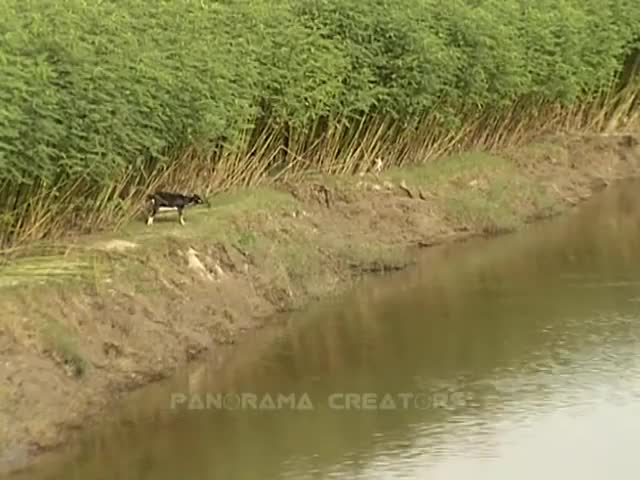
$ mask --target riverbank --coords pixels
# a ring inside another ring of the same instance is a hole
[[[0,301],[3,309],[0,342],[0,470],[19,466],[72,439],[75,434],[100,419],[113,400],[134,389],[171,375],[177,368],[219,347],[242,341],[243,334],[269,324],[274,313],[290,310],[342,291],[365,273],[401,269],[411,265],[416,249],[478,235],[493,235],[516,230],[531,221],[559,214],[615,181],[640,174],[640,134],[555,136],[543,138],[523,148],[494,155],[471,152],[410,169],[396,169],[354,177],[307,177],[298,182],[210,197],[210,206],[193,208],[186,213],[186,226],[179,225],[174,214],[162,214],[151,228],[140,221],[115,234],[70,239],[63,245],[39,245],[26,255],[16,256],[0,264]]]

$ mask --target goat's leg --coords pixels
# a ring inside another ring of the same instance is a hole
[[[185,225],[184,214],[184,208],[182,207],[178,207],[177,209],[178,213],[179,223],[184,226]]]
[[[158,210],[158,208],[155,202],[154,201],[151,209],[147,217],[147,222],[145,223],[149,226],[153,224],[154,218]]]

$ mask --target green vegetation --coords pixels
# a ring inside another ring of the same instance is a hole
[[[54,359],[67,367],[74,376],[81,376],[85,373],[87,366],[87,361],[81,354],[78,345],[79,339],[69,331],[67,327],[55,320],[46,320],[42,326],[40,334],[42,337],[43,344],[46,350]]]
[[[249,258],[267,272],[282,271],[282,277],[297,282],[309,282],[309,278],[321,279],[329,259],[363,270],[403,265],[406,244],[385,241],[370,224],[382,213],[381,204],[388,206],[406,199],[406,194],[398,185],[404,185],[414,192],[427,193],[433,210],[411,209],[412,214],[426,216],[434,222],[443,222],[449,227],[481,233],[491,233],[513,230],[523,225],[531,216],[551,213],[550,208],[560,208],[559,201],[549,190],[504,157],[481,153],[465,153],[434,162],[403,168],[392,167],[378,176],[340,177],[321,175],[307,179],[306,184],[326,184],[337,197],[348,199],[347,205],[360,201],[365,205],[360,217],[345,216],[339,205],[328,214],[335,215],[329,227],[317,214],[305,210],[316,208],[313,198],[299,199],[279,188],[264,186],[236,192],[223,192],[212,199],[211,205],[192,209],[186,215],[189,228],[182,227],[173,213],[163,214],[155,220],[163,227],[150,229],[142,222],[132,223],[115,233],[83,237],[70,244],[56,244],[50,241],[36,242],[6,253],[7,261],[0,264],[0,289],[9,291],[40,284],[88,287],[98,292],[105,287],[104,281],[116,272],[126,277],[133,291],[149,292],[162,269],[175,269],[171,262],[177,251],[192,247],[204,252],[211,249],[240,257],[234,259],[243,265]],[[401,208],[385,219],[395,228],[413,223]],[[397,192],[390,197],[382,193],[368,191],[362,183],[391,186]]]
[[[438,193],[436,201],[450,222],[455,225],[489,233],[515,230],[528,220],[522,205],[542,215],[554,213],[558,206],[545,187],[534,182],[513,164],[501,157],[484,153],[476,153],[470,152],[450,157],[440,162],[428,165],[400,169],[396,168],[390,169],[387,175],[396,184],[403,182],[410,188],[424,188]]]
[[[388,166],[422,162],[444,153],[472,147],[490,149],[529,138],[545,128],[608,129],[622,120],[637,121],[638,89],[631,72],[640,44],[640,3],[634,0],[459,0],[283,0],[165,0],[161,1],[5,0],[0,7],[0,244],[8,245],[56,236],[68,229],[89,230],[123,225],[139,208],[142,195],[156,186],[201,190],[205,193],[313,170],[331,174],[361,172],[379,158]]]

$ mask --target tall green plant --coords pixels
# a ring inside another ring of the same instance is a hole
[[[115,182],[146,185],[185,151],[193,151],[210,163],[204,171],[215,170],[221,155],[211,155],[222,144],[255,151],[251,144],[273,131],[268,150],[274,159],[279,141],[288,152],[295,137],[298,151],[286,163],[304,157],[337,130],[353,146],[368,134],[365,125],[392,125],[390,131],[421,127],[428,118],[429,137],[451,143],[472,118],[483,118],[489,131],[518,115],[536,114],[558,105],[573,111],[611,92],[633,50],[640,47],[640,2],[629,0],[368,0],[165,0],[154,2],[138,0],[5,0],[0,9],[0,235],[49,222],[46,216],[34,220],[34,196],[77,205],[59,214],[70,215],[108,203],[126,190]],[[331,147],[339,158],[347,158],[341,147]]]

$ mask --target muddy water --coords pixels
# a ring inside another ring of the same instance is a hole
[[[80,445],[25,474],[23,478],[46,479],[373,479],[405,478],[410,479],[637,479],[640,472],[640,197],[638,183],[609,191],[567,217],[499,239],[454,245],[429,251],[414,270],[366,282],[337,301],[288,317],[284,331],[263,332],[233,352],[224,370],[218,370],[215,362],[139,393],[126,404],[108,427],[89,435]]]

